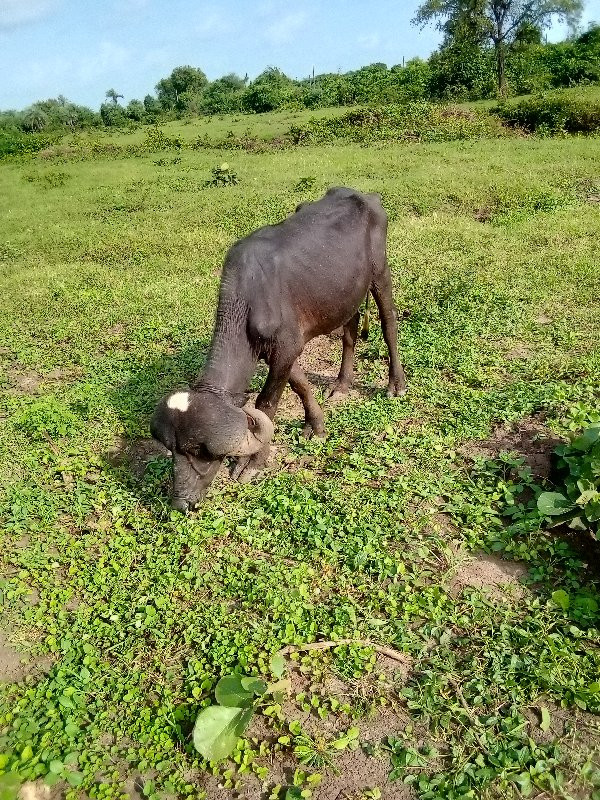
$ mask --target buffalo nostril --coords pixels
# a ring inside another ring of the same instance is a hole
[[[185,514],[190,510],[190,502],[183,498],[172,498],[171,506],[173,509]]]

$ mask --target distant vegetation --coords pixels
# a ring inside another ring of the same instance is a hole
[[[404,104],[417,101],[460,101],[493,98],[499,94],[496,50],[485,30],[485,21],[473,19],[467,26],[460,15],[439,25],[445,33],[442,45],[427,61],[416,58],[389,68],[384,63],[375,63],[344,74],[324,73],[301,80],[293,80],[276,67],[269,67],[252,82],[231,73],[210,82],[200,68],[181,66],[157,83],[154,94],[122,104],[123,96],[113,88],[107,90],[105,101],[97,112],[73,103],[63,96],[38,102],[24,110],[0,112],[0,155],[23,153],[41,149],[65,133],[96,128],[120,128],[181,118],[230,113],[260,113],[283,109],[311,109],[340,106]],[[537,93],[565,87],[600,83],[600,25],[593,25],[584,33],[555,44],[543,43],[542,26],[524,22],[503,47],[504,59],[501,95]],[[418,19],[428,21],[425,13]]]

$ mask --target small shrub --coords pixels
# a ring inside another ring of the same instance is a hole
[[[207,186],[220,186],[235,185],[239,182],[237,174],[232,169],[229,164],[225,162],[219,166],[212,169],[212,177],[206,183]]]
[[[551,527],[566,523],[571,529],[598,531],[600,516],[600,422],[596,422],[573,439],[570,444],[557,447],[554,452],[558,457],[556,471],[558,492],[544,492],[538,497],[537,504],[539,512],[549,521]]]
[[[29,435],[33,439],[57,438],[71,434],[79,427],[78,419],[68,407],[56,397],[49,396],[34,402],[16,416],[14,420],[15,426]]]
[[[442,105],[421,101],[400,105],[391,105],[374,108],[366,107],[354,109],[339,117],[328,119],[312,119],[304,126],[292,126],[288,134],[295,144],[327,143],[340,139],[364,143],[375,141],[435,142],[505,135],[506,131],[498,120],[488,115]]]
[[[160,127],[154,126],[148,130],[145,140],[142,144],[142,149],[146,151],[157,151],[169,149],[175,149],[180,150],[183,146],[182,140],[178,137],[168,137]]]
[[[593,133],[600,130],[600,102],[594,102],[586,99],[560,93],[548,93],[531,98],[527,98],[515,103],[504,103],[494,109],[494,113],[507,125],[540,134],[573,133]]]
[[[294,191],[300,193],[313,189],[316,183],[316,177],[312,176],[307,176],[301,178],[295,185],[293,188]]]
[[[56,170],[52,170],[43,174],[29,174],[24,176],[24,179],[32,183],[38,183],[45,188],[55,188],[63,186],[71,176],[67,173]]]

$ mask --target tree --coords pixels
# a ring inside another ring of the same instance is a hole
[[[208,82],[205,74],[200,69],[189,66],[181,66],[174,69],[169,77],[160,80],[155,87],[160,105],[166,110],[184,110],[185,100],[182,95],[187,94],[188,96],[201,93]]]
[[[480,34],[493,44],[496,66],[496,79],[498,91],[502,96],[506,94],[506,51],[525,28],[533,26],[540,30],[549,26],[555,18],[573,25],[578,21],[583,9],[583,0],[427,0],[419,8],[412,23],[423,26],[435,21],[439,29],[450,35],[457,27],[471,30],[475,36]]]
[[[295,82],[277,68],[268,66],[250,85],[243,93],[242,104],[245,109],[257,113],[263,113],[275,110],[293,102],[300,95],[299,88]]]
[[[138,99],[132,99],[128,104],[125,110],[127,117],[135,121],[139,122],[143,120],[146,114],[146,110],[144,104]]]
[[[117,105],[118,101],[118,98],[123,98],[124,96],[123,95],[116,92],[117,91],[111,88],[112,89],[107,90],[105,94],[106,98],[112,100],[113,105]]]
[[[104,125],[108,127],[113,127],[125,124],[126,119],[124,111],[122,107],[114,103],[103,103],[100,108],[100,114]]]
[[[33,105],[23,112],[22,123],[23,128],[32,132],[39,132],[48,126],[49,122],[49,118],[45,111],[37,105]]]

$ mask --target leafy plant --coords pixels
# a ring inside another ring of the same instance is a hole
[[[218,705],[212,705],[202,710],[196,720],[193,732],[193,743],[198,752],[209,761],[217,762],[226,758],[233,752],[238,740],[246,730],[257,708],[271,695],[276,703],[290,687],[290,679],[281,679],[283,672],[280,657],[276,655],[271,662],[271,669],[280,679],[270,685],[256,677],[249,676],[245,677],[235,674],[223,676],[216,685],[215,698]]]
[[[310,190],[315,186],[316,182],[316,177],[312,176],[305,176],[300,179],[293,187],[294,191],[299,193]]]
[[[232,169],[228,163],[224,162],[219,166],[212,168],[212,178],[206,182],[206,186],[220,186],[235,185],[239,182],[237,174]]]
[[[600,421],[590,426],[579,435],[573,438],[570,444],[557,447],[554,451],[558,457],[557,474],[561,480],[560,487],[563,491],[545,492],[541,493],[537,501],[538,510],[545,517],[552,527],[566,523],[571,529],[597,531],[600,518]]]
[[[312,737],[305,733],[300,732],[294,739],[294,752],[300,763],[311,768],[329,767],[335,770],[334,759],[338,752],[346,749],[355,750],[358,746],[359,728],[353,726],[343,734],[332,740],[319,736]]]

